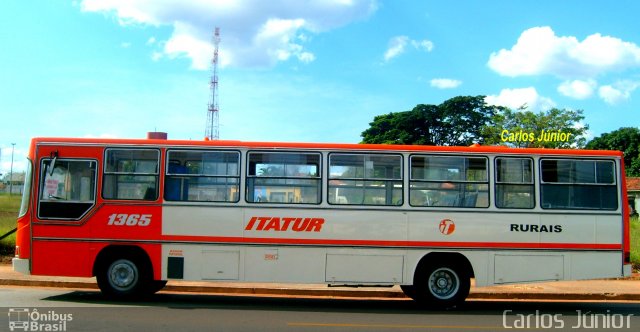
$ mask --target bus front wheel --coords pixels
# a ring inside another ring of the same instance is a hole
[[[446,262],[436,261],[422,266],[416,273],[416,280],[414,281],[413,298],[419,302],[433,308],[443,309],[447,309],[455,307],[463,303],[469,293],[470,285],[470,276],[461,265],[454,262]]]
[[[122,298],[128,298],[136,295],[140,295],[144,294],[145,286],[149,284],[151,278],[146,270],[140,262],[134,259],[128,258],[119,258],[108,261],[97,275],[98,286],[105,295],[109,297]]]

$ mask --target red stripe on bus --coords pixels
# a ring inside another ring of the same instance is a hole
[[[444,247],[467,248],[487,248],[554,249],[582,249],[605,250],[618,250],[622,249],[622,244],[596,244],[574,243],[525,243],[503,242],[451,242],[429,241],[410,241],[402,240],[398,241],[382,240],[363,240],[321,239],[305,239],[283,238],[252,238],[230,237],[184,236],[166,236],[163,240],[173,241],[200,242],[234,244],[271,244],[294,245],[329,245],[352,246],[371,246],[394,247]]]
[[[623,217],[623,241],[624,245],[623,264],[630,264],[630,250],[631,252],[630,243],[630,214],[629,207],[630,207],[628,203],[622,203]],[[625,174],[625,167],[624,162],[620,162],[621,185],[622,195],[621,195],[623,202],[625,202],[624,198],[628,197],[627,190],[627,183]]]

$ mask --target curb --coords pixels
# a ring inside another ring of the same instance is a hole
[[[398,299],[409,299],[402,292],[396,291],[328,289],[303,289],[281,288],[245,287],[201,286],[179,285],[167,285],[162,291],[189,293],[238,295],[257,295],[319,297],[354,298],[375,298]],[[520,292],[516,293],[510,292],[506,293],[492,292],[469,293],[468,299],[475,300],[550,300],[593,301],[640,301],[640,294],[596,293],[586,293],[582,294],[570,293],[530,293]],[[46,287],[61,288],[72,288],[98,290],[98,285],[93,282],[34,280],[22,280],[0,279],[0,286]]]
[[[70,288],[93,289],[98,289],[97,284],[88,282],[59,281],[41,280],[20,280],[4,279],[0,279],[0,286],[12,286],[35,287],[42,287],[65,288]]]
[[[640,294],[597,293],[585,293],[581,294],[573,293],[472,293],[466,298],[470,299],[485,300],[536,300],[579,301],[640,301]]]
[[[289,296],[314,297],[329,297],[352,298],[375,298],[408,299],[402,292],[394,291],[352,290],[322,289],[305,289],[283,288],[268,288],[246,287],[228,287],[206,286],[185,286],[169,285],[162,289],[165,291],[174,292],[197,293],[234,294],[235,295],[266,295]]]

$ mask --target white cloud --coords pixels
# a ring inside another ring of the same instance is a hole
[[[132,44],[133,43],[127,42],[123,42],[119,45],[123,48],[129,48]]]
[[[408,36],[396,36],[389,41],[389,45],[387,50],[384,55],[385,62],[394,58],[403,53],[404,53],[406,45],[409,40]]]
[[[626,80],[616,82],[612,85],[605,85],[600,87],[598,92],[600,97],[607,103],[611,105],[615,105],[627,100],[630,98],[632,92],[640,86],[640,82],[630,81]]]
[[[155,44],[156,40],[156,38],[154,37],[150,37],[147,41],[146,43],[147,45],[151,45]]]
[[[158,61],[162,58],[163,54],[160,52],[153,52],[151,56],[152,60],[154,61]]]
[[[280,61],[285,61],[293,56],[305,64],[315,60],[315,55],[309,51],[304,51],[304,47],[300,44],[306,38],[303,33],[296,36],[296,32],[307,24],[304,19],[287,20],[277,19],[269,19],[256,36],[254,40],[257,45],[263,45],[269,54]],[[269,49],[269,45],[275,45],[280,43],[280,47],[275,49]]]
[[[563,95],[576,99],[584,99],[588,98],[592,96],[597,86],[597,82],[592,79],[587,80],[581,80],[565,81],[559,85],[557,90]]]
[[[455,88],[461,85],[462,81],[457,80],[453,79],[441,78],[437,78],[439,79],[432,79],[429,84],[433,87],[441,89],[446,89]]]
[[[210,67],[210,63],[213,53],[213,46],[209,41],[200,39],[195,36],[196,32],[191,25],[178,22],[174,24],[174,30],[172,35],[168,41],[164,44],[163,54],[172,59],[183,57],[187,57],[191,59],[192,63],[191,68],[199,70],[205,70]]]
[[[3,177],[9,174],[13,169],[13,173],[25,171],[27,164],[26,156],[28,155],[28,147],[25,149],[21,148],[17,145],[13,147],[10,145],[7,145],[0,147],[0,173]],[[12,163],[12,149],[13,151],[13,166]]]
[[[432,51],[434,47],[434,43],[426,39],[419,41],[410,39],[408,36],[396,36],[391,38],[388,44],[388,47],[384,54],[385,63],[396,57],[404,53],[408,44],[418,50],[422,50],[428,52]]]
[[[298,59],[299,60],[304,63],[309,63],[315,60],[315,56],[313,53],[307,52],[302,52],[296,55]]]
[[[625,99],[623,92],[617,89],[616,89],[610,85],[606,85],[599,88],[599,96],[607,103],[612,105],[620,103],[621,101]]]
[[[572,36],[556,36],[554,31],[549,27],[535,27],[524,31],[510,50],[503,49],[490,55],[488,66],[501,75],[514,77],[519,76],[549,74],[561,77],[572,78],[579,78],[590,77],[612,71],[625,69],[640,66],[640,47],[633,43],[609,36],[604,36],[599,33],[592,34],[581,41]]]
[[[549,98],[540,96],[534,87],[527,87],[529,88],[511,89],[503,89],[499,95],[490,95],[485,98],[485,102],[490,105],[503,106],[513,109],[517,109],[525,106],[527,110],[534,111],[544,111],[552,108],[556,106],[555,102]]]
[[[147,44],[158,45],[160,51],[168,58],[186,57],[192,61],[192,67],[196,69],[208,69],[213,50],[211,43],[212,31],[216,26],[221,28],[220,58],[221,65],[246,66],[268,66],[293,58],[304,63],[312,62],[316,58],[312,52],[306,49],[304,44],[310,39],[309,34],[316,34],[343,26],[368,16],[377,9],[377,0],[352,0],[314,1],[310,2],[282,0],[208,1],[203,0],[179,1],[117,0],[83,0],[81,4],[82,12],[97,12],[115,16],[121,25],[134,25],[173,26],[173,31],[168,40],[159,42],[149,40]]]
[[[433,42],[430,41],[425,39],[425,40],[420,41],[412,40],[411,43],[413,47],[420,50],[420,49],[430,52],[433,50],[434,46]]]

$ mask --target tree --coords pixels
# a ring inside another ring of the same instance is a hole
[[[493,117],[491,122],[482,129],[486,144],[505,145],[515,147],[574,148],[583,148],[586,142],[585,134],[589,127],[581,122],[585,119],[582,110],[553,109],[546,111],[534,113],[523,108],[515,111],[507,108],[501,108]]]
[[[410,111],[391,113],[375,117],[369,128],[362,133],[363,143],[384,144],[408,144],[462,146],[466,146],[475,142],[484,143],[482,131],[489,123],[496,112],[503,107],[487,105],[484,100],[486,96],[460,96],[449,99],[439,105],[433,105],[419,104]]]
[[[614,150],[623,151],[625,168],[627,176],[640,176],[640,129],[631,127],[624,127],[612,132],[603,134],[602,135],[591,140],[586,146],[587,149],[606,150]]]

